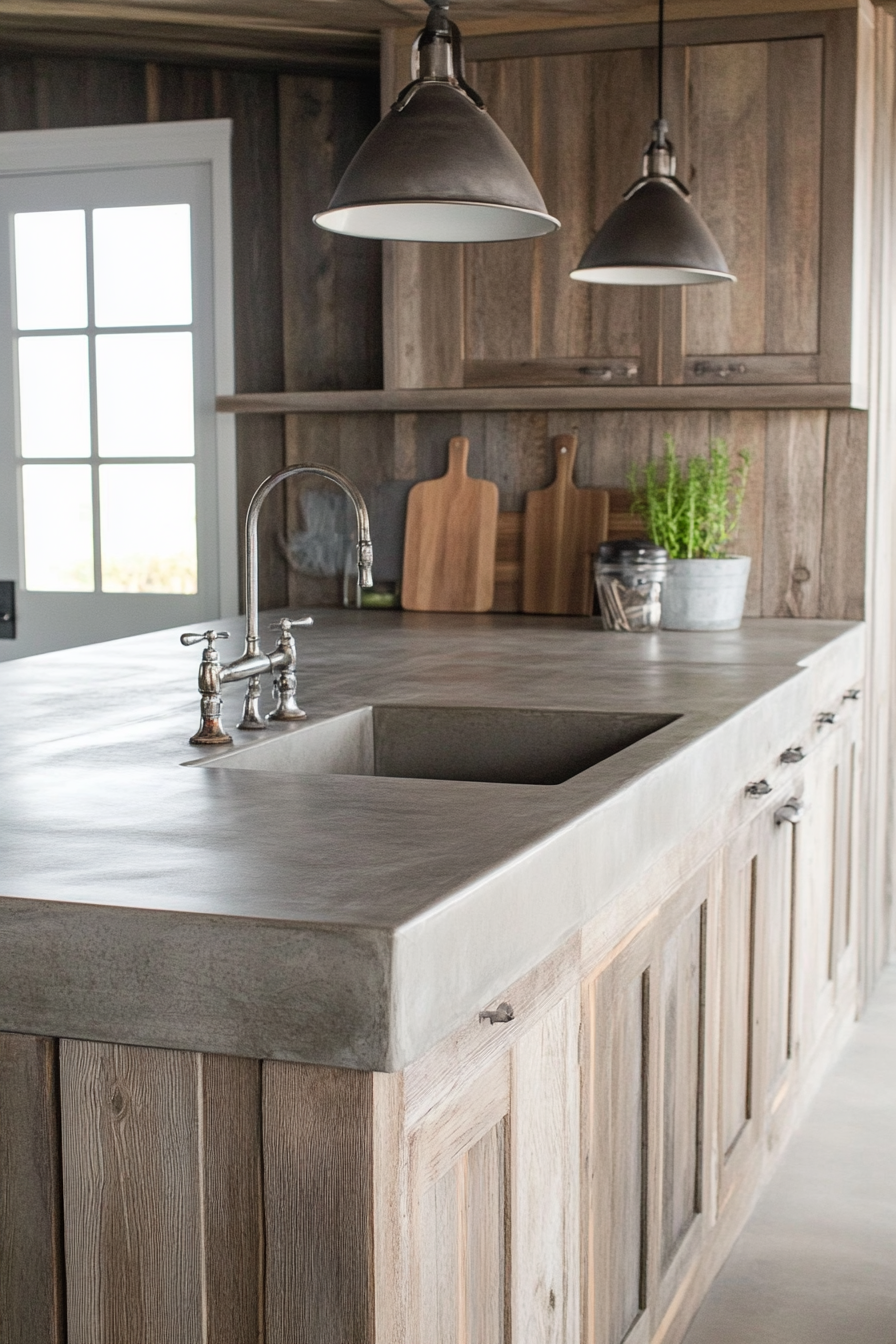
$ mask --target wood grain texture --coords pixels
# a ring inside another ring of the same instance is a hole
[[[519,612],[522,608],[522,570],[523,514],[518,512],[500,512],[498,518],[496,541],[495,591],[492,607],[492,611]]]
[[[507,1257],[506,1232],[511,1216],[506,1177],[510,1058],[507,1052],[496,1066],[481,1072],[468,1088],[458,1087],[455,1097],[431,1109],[410,1137],[412,1228],[412,1287],[410,1337],[437,1344],[504,1344],[507,1309]]]
[[[763,566],[764,562],[765,458],[767,426],[765,412],[714,412],[710,419],[710,438],[723,438],[728,445],[734,460],[741,450],[750,454],[748,481],[738,531],[732,548],[736,553],[749,556],[751,563],[744,613],[747,617],[761,615]]]
[[[720,1071],[720,1150],[723,1163],[727,1162],[752,1115],[753,1099],[753,1018],[757,872],[758,862],[755,854],[747,858],[742,854],[729,867],[722,901],[720,924],[721,948],[721,986],[720,1033],[722,1048]]]
[[[460,435],[450,440],[448,469],[444,477],[416,484],[408,497],[401,601],[406,609],[429,611],[488,611],[494,597],[495,547],[499,498],[498,488],[493,483],[466,475],[469,441]]]
[[[181,1344],[203,1344],[201,1177],[198,1099],[198,1057],[192,1053],[62,1040],[59,1047],[68,1329],[68,1344],[158,1344],[159,1339],[176,1339]]]
[[[597,1344],[621,1344],[647,1305],[649,1224],[648,1209],[652,1139],[650,1128],[650,959],[654,944],[652,928],[631,942],[587,987],[585,997],[585,1070],[583,1104],[583,1131],[585,1298],[584,1305],[586,1338]]]
[[[769,42],[767,55],[769,126],[767,150],[767,225],[765,281],[765,349],[770,353],[814,352],[818,349],[819,273],[821,222],[818,206],[821,197],[823,38]]]
[[[838,795],[841,785],[835,742],[829,740],[818,753],[806,791],[806,815],[798,830],[796,863],[799,886],[797,900],[801,953],[800,962],[800,1022],[798,1026],[798,1045],[803,1059],[807,1061],[821,1037],[834,1007],[832,949],[836,903]]]
[[[235,383],[237,391],[250,392],[283,387],[282,298],[278,132],[278,94],[276,77],[234,72],[215,72],[214,114],[234,119],[232,147],[233,199],[234,310],[239,316],[240,338],[235,345]],[[238,515],[244,517],[252,494],[263,478],[284,465],[283,422],[270,416],[266,421],[237,423]],[[287,599],[285,566],[277,547],[277,536],[283,531],[284,509],[282,491],[269,501],[259,518],[259,588],[261,608],[284,605]]]
[[[340,1344],[371,1339],[374,1306],[370,1206],[372,1167],[372,1087],[370,1074],[265,1060],[262,1069],[262,1117],[266,1245],[265,1306],[265,1344]]]
[[[819,603],[825,456],[826,418],[823,413],[808,414],[769,413],[765,457],[765,494],[762,608],[762,615],[805,617],[816,617]]]
[[[65,1283],[62,1250],[61,1178],[59,1156],[59,1101],[56,1072],[56,1042],[47,1038],[6,1033],[0,1034],[0,1338],[7,1344],[65,1344]]]
[[[314,226],[313,215],[326,207],[350,159],[378,119],[377,88],[373,81],[282,75],[279,80],[279,168],[281,211],[284,368],[285,387],[295,390],[382,387],[382,298],[381,247],[374,241],[339,236]]]
[[[840,10],[829,16],[824,51],[824,96],[822,131],[824,154],[821,206],[823,221],[820,262],[819,326],[820,381],[851,378],[852,309],[853,186],[855,167],[855,131],[858,10]]]
[[[580,1254],[579,1155],[580,1105],[577,1059],[580,998],[578,988],[566,996],[527,1033],[513,1049],[511,1132],[512,1267],[511,1294],[512,1338],[525,1340],[529,1344],[576,1344],[580,1334]]]
[[[204,1054],[199,1061],[203,1250],[204,1344],[261,1344],[264,1326],[264,1228],[261,1159],[261,1064],[258,1060]]]
[[[738,283],[695,287],[687,297],[686,346],[688,353],[703,354],[761,353],[765,346],[765,302],[767,95],[768,43],[746,43],[695,47],[690,53],[689,135],[694,203],[715,237]],[[730,152],[719,153],[720,143],[730,147]]]
[[[663,1092],[662,1125],[661,1268],[667,1270],[701,1207],[702,1114],[705,951],[704,908],[700,905],[676,928],[663,947],[660,966],[660,1002],[658,1009],[662,1018],[662,1062]]]
[[[537,357],[543,251],[542,239],[465,245],[464,252],[464,357],[469,360],[490,359],[523,360]],[[537,183],[540,177],[541,151],[539,116],[543,95],[541,62],[507,60],[470,67],[470,80],[484,100],[490,112],[526,162]]]
[[[824,496],[821,550],[821,577],[818,616],[862,620],[865,613],[865,549],[860,540],[866,533],[868,446],[868,418],[864,412],[831,412],[828,416],[824,482]]]
[[[145,84],[144,71],[139,63],[101,59],[40,56],[34,58],[34,92],[37,129],[141,122],[145,117]]]
[[[528,613],[590,615],[593,608],[592,557],[608,535],[609,497],[606,491],[576,488],[572,478],[578,444],[574,435],[557,436],[553,441],[556,474],[554,482],[544,490],[527,492],[523,534],[523,610]]]
[[[218,397],[215,404],[218,411],[240,415],[385,411],[407,413],[486,411],[625,411],[652,410],[665,411],[727,409],[847,409],[852,405],[850,384],[800,384],[760,385],[638,386],[468,388],[456,386],[336,392],[260,393]]]

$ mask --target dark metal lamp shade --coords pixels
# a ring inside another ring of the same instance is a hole
[[[673,285],[709,283],[734,279],[712,234],[693,206],[666,180],[658,178],[646,181],[636,194],[623,201],[608,218],[571,274],[573,279],[594,283],[625,285]]]
[[[675,177],[675,161],[671,145],[666,138],[666,122],[655,122],[653,139],[645,152],[643,174],[604,223],[570,277],[592,283],[624,285],[667,285],[702,284],[735,280],[712,233],[690,201],[688,191]]]
[[[520,155],[488,113],[476,106],[466,93],[446,82],[424,83],[403,110],[390,110],[362,144],[341,180],[327,210],[315,216],[316,224],[335,232],[371,238],[449,242],[465,242],[534,237],[554,231],[560,224],[548,214],[543,200]]]
[[[496,241],[538,237],[558,228],[523,160],[464,79],[460,34],[447,17],[445,5],[434,5],[415,52],[415,78],[364,142],[346,170],[327,209],[314,216],[316,225],[337,233],[377,239],[444,242]]]

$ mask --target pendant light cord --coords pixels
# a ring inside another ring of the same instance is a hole
[[[657,93],[657,120],[661,122],[663,118],[663,91],[664,37],[664,0],[659,0],[658,31],[658,58]]]

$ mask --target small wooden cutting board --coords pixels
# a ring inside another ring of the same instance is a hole
[[[491,481],[469,478],[466,471],[469,448],[468,438],[458,436],[450,439],[448,469],[444,477],[415,484],[408,497],[401,600],[405,610],[444,612],[482,612],[490,610],[494,598],[496,533],[499,503],[498,487]]]
[[[527,492],[523,536],[523,611],[527,613],[589,615],[593,609],[592,556],[608,535],[609,495],[606,490],[576,487],[572,479],[578,441],[574,435],[564,434],[553,438],[556,464],[556,479],[547,489]]]

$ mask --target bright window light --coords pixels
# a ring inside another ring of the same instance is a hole
[[[192,334],[188,332],[101,335],[96,338],[99,455],[104,457],[192,456],[194,452],[194,415]]]
[[[102,571],[102,591],[121,593],[191,594],[197,593],[197,553],[194,467],[190,464],[106,464],[99,467]]]
[[[28,590],[46,591],[90,592],[94,590],[93,516],[91,467],[86,465],[27,465],[22,468],[24,525],[25,585]]]
[[[91,448],[88,342],[87,336],[36,336],[19,338],[18,345],[20,444],[22,457],[62,458],[89,457]]]
[[[93,212],[95,324],[101,327],[135,327],[165,325],[189,325],[192,320],[192,278],[190,224],[190,206],[185,204],[95,209]]]
[[[88,324],[86,269],[85,214],[83,210],[16,213],[14,220],[16,322],[19,330],[82,328]]]

